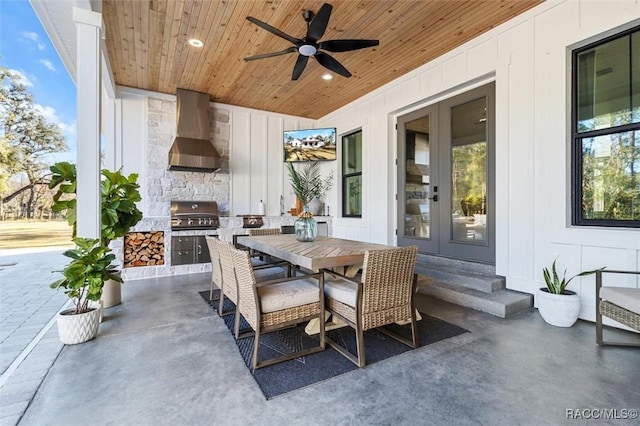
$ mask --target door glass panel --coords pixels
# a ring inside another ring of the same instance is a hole
[[[456,106],[451,109],[451,192],[451,239],[455,241],[486,245],[487,241],[487,159],[487,130],[486,99],[482,98]]]
[[[405,126],[406,138],[405,197],[405,222],[404,231],[406,237],[431,238],[430,202],[429,197],[433,197],[430,190],[430,163],[429,140],[429,117],[425,116],[416,120],[407,122]]]

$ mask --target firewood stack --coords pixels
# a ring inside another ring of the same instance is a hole
[[[154,232],[133,232],[126,235],[124,241],[124,267],[154,266],[164,264],[164,232],[160,231]]]

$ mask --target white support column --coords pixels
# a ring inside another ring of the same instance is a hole
[[[116,98],[114,101],[114,157],[115,159],[114,170],[123,167],[124,163],[123,146],[123,116],[122,99]]]
[[[115,107],[120,104],[120,100],[116,99],[116,92],[109,59],[107,55],[107,50],[104,38],[106,30],[105,28],[102,33],[101,45],[102,79],[102,108],[101,112],[102,126],[102,167],[114,171],[118,169],[122,166],[121,147],[117,146],[116,141],[120,139],[116,137],[117,132],[116,123],[119,116],[120,108]]]
[[[77,235],[81,237],[99,238],[100,234],[100,140],[101,120],[100,116],[101,106],[101,39],[102,21],[101,14],[79,8],[73,7],[73,19],[76,24],[77,48],[77,76],[76,80],[77,98]]]
[[[115,134],[116,110],[115,100],[110,97],[106,92],[103,92],[102,97],[102,132],[103,152],[103,162],[102,167],[111,170],[116,170],[116,148],[115,144],[116,136]]]

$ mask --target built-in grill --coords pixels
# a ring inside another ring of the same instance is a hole
[[[213,201],[171,201],[171,230],[212,230],[216,229],[220,226],[219,222],[217,202]]]
[[[238,215],[238,217],[242,217],[243,223],[243,228],[261,228],[264,224],[262,216],[258,215]]]

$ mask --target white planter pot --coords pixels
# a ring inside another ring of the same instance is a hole
[[[95,308],[87,313],[79,314],[72,314],[73,308],[60,312],[57,316],[57,322],[59,335],[61,342],[68,345],[82,343],[92,339],[97,335],[98,331],[101,309]]]
[[[560,327],[571,327],[577,321],[581,307],[581,300],[578,294],[571,292],[573,294],[556,294],[550,293],[544,289],[539,289],[536,295],[536,302],[539,312],[542,317],[548,324]]]
[[[122,300],[121,297],[121,283],[114,280],[107,280],[104,284],[101,299],[103,308],[108,308],[120,304]],[[120,272],[117,273],[120,275]]]

